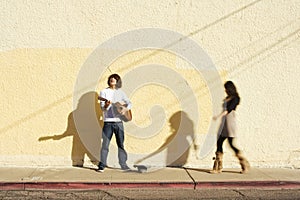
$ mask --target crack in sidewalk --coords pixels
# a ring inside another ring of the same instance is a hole
[[[189,172],[188,169],[187,169],[183,167],[183,168],[189,176],[193,182],[194,186],[194,191],[196,188],[196,186],[197,184],[195,180]]]
[[[237,193],[243,197],[245,197],[247,196],[240,191],[238,190],[232,190]]]

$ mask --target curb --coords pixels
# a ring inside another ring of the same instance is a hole
[[[92,190],[103,189],[126,188],[179,188],[202,189],[229,189],[233,188],[246,189],[300,189],[300,182],[292,181],[234,181],[230,182],[199,182],[195,183],[187,182],[143,182],[139,183],[127,182],[101,182],[103,183],[96,182],[0,182],[0,190],[64,190]]]

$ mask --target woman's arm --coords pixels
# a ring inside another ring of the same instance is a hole
[[[224,111],[218,115],[214,116],[213,119],[214,120],[216,120],[220,117],[226,116],[228,113],[228,111],[226,110]]]

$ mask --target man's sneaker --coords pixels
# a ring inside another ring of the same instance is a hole
[[[126,164],[125,166],[121,166],[121,170],[126,171],[130,171],[131,170]]]
[[[102,172],[100,173],[104,172],[104,167],[101,166],[100,165],[96,171],[98,172]]]

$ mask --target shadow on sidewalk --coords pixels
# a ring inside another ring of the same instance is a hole
[[[190,170],[198,172],[202,172],[211,174],[211,170],[213,169],[208,169],[194,168],[185,168],[183,169]],[[232,170],[222,170],[222,173],[230,173],[237,174],[241,174],[240,171],[234,171],[234,169]]]

